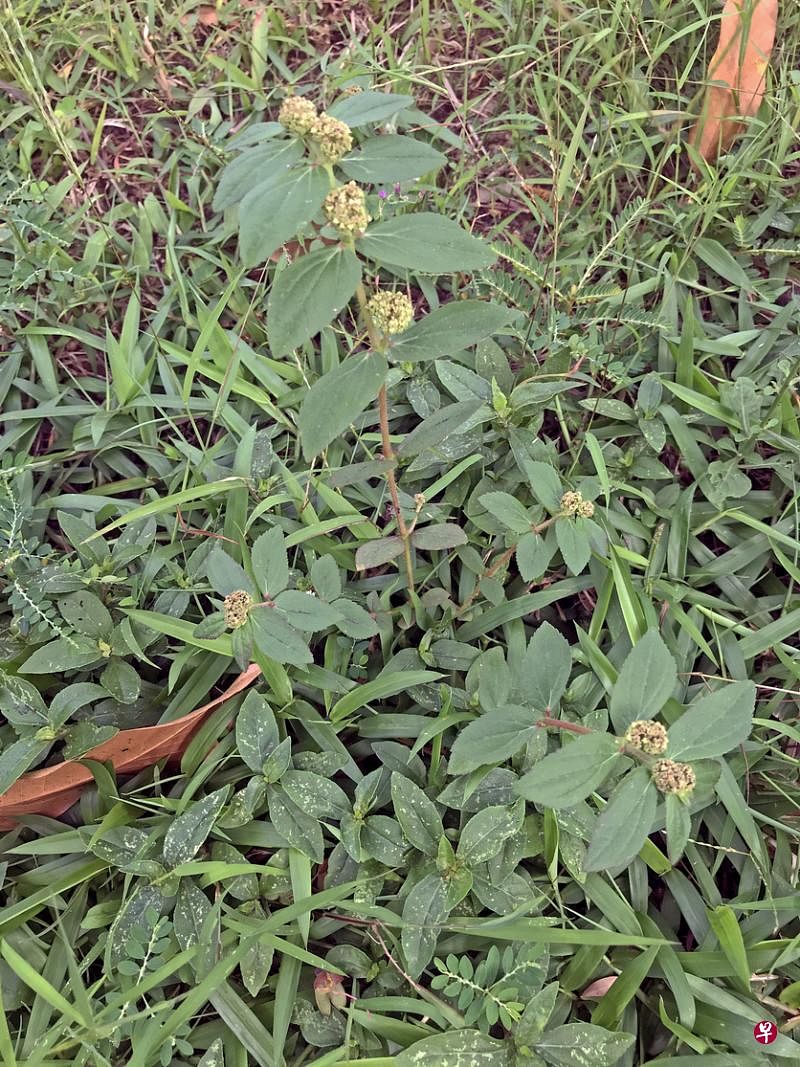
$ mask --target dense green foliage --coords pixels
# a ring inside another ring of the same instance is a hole
[[[208,715],[178,760],[115,776],[112,763],[86,759],[93,781],[58,819],[30,811],[0,832],[0,1060],[5,1064],[452,1067],[682,1066],[703,1055],[712,1067],[797,1063],[800,980],[797,838],[800,581],[798,371],[798,14],[788,12],[764,116],[719,168],[687,179],[677,124],[693,107],[713,20],[689,0],[611,4],[572,14],[559,5],[434,3],[311,18],[284,3],[255,16],[237,6],[6,2],[0,34],[2,197],[0,239],[0,795],[31,771],[81,757],[122,730],[170,723],[213,699],[253,662],[261,670],[254,683]],[[752,1036],[759,1019],[781,1024],[768,1048]]]

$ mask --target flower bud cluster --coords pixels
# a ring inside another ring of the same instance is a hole
[[[333,190],[327,195],[323,206],[328,221],[339,231],[342,236],[349,236],[361,233],[365,230],[371,218],[366,209],[365,193],[352,181]]]
[[[666,751],[668,743],[667,729],[660,723],[650,720],[635,720],[629,727],[625,735],[626,742],[646,753],[652,755],[660,755]]]
[[[676,762],[668,758],[657,762],[652,769],[652,779],[658,790],[666,794],[687,795],[694,787],[696,783],[695,772],[690,764]]]
[[[238,590],[231,593],[224,598],[223,613],[226,626],[232,629],[239,629],[247,620],[249,610],[253,603],[253,598],[247,591]]]
[[[377,328],[387,335],[399,334],[405,331],[413,321],[413,305],[405,294],[397,292],[382,291],[374,294],[369,301],[367,307]]]
[[[317,112],[314,103],[302,97],[289,96],[283,103],[279,111],[278,120],[287,130],[299,136],[307,136],[311,131],[317,118]]]

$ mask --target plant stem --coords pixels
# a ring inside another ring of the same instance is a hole
[[[393,466],[395,458],[390,436],[387,392],[385,385],[380,388],[378,395],[378,409],[383,455],[389,465],[386,472],[386,478],[397,523],[397,527],[403,546],[406,573],[410,593],[414,593],[415,587],[410,544],[410,534],[401,510],[398,489]],[[367,307],[367,298],[363,283],[359,283],[356,292],[357,302],[366,327],[371,347],[375,351],[382,351],[385,346],[377,330]]]
[[[537,721],[537,726],[547,728],[554,728],[581,735],[589,734],[594,732],[592,729],[578,724],[555,718],[546,715]]]

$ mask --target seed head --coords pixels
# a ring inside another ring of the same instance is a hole
[[[563,514],[574,516],[579,514],[581,508],[584,504],[583,498],[581,492],[572,491],[568,491],[561,497],[560,507]]]
[[[343,236],[352,235],[363,232],[371,218],[366,209],[365,197],[364,192],[352,181],[331,191],[326,197],[324,203],[325,214],[331,224],[336,227]]]
[[[695,773],[690,764],[680,763],[667,759],[657,761],[652,770],[652,779],[658,790],[667,794],[687,795],[694,788],[696,781]]]
[[[667,731],[661,723],[649,720],[637,720],[632,723],[625,734],[625,741],[649,755],[659,755],[666,751],[668,740]]]
[[[579,517],[590,518],[594,515],[595,507],[594,503],[590,501],[582,500],[577,509],[577,514]]]
[[[231,593],[224,598],[223,611],[224,619],[227,626],[232,629],[239,629],[247,620],[249,610],[253,603],[253,598],[247,591],[238,590]]]
[[[368,309],[377,327],[384,333],[388,335],[403,333],[413,321],[413,305],[406,295],[399,292],[382,291],[374,294],[368,302]]]
[[[290,96],[283,103],[279,112],[278,120],[287,130],[300,136],[305,136],[310,133],[317,117],[316,107],[311,101],[302,97]]]
[[[315,118],[309,130],[317,145],[319,155],[323,162],[332,164],[338,162],[352,147],[352,137],[350,129],[345,123],[323,112]]]

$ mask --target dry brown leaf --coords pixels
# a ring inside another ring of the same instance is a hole
[[[707,79],[708,83],[700,116],[691,133],[689,142],[705,160],[711,161],[729,148],[746,126],[741,120],[756,115],[763,98],[767,71],[775,37],[779,0],[726,0],[721,19],[719,44],[709,64]]]
[[[87,752],[83,758],[103,762],[111,761],[117,773],[135,773],[165,758],[175,758],[183,753],[196,730],[209,713],[253,683],[261,674],[261,668],[254,664],[248,667],[222,694],[207,704],[174,721],[147,727],[121,731],[108,741]],[[13,829],[15,817],[30,814],[44,815],[57,818],[79,799],[83,788],[93,780],[91,772],[78,761],[65,761],[57,765],[28,773],[15,782],[0,798],[0,829]]]
[[[617,976],[613,975],[599,979],[587,986],[581,995],[581,999],[599,999],[604,996],[617,980]]]

